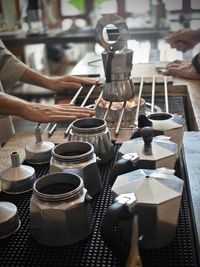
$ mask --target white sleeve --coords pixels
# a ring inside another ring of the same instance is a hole
[[[13,86],[20,78],[24,72],[28,67],[28,66],[23,63],[19,60],[6,48],[1,40],[0,41],[0,79],[2,83],[3,88],[6,89],[7,89]]]

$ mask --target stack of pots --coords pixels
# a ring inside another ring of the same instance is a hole
[[[139,133],[140,137],[124,142],[119,150],[118,160],[114,165],[110,178],[113,196],[116,197],[114,204],[111,205],[102,221],[101,230],[102,237],[108,246],[115,251],[123,250],[116,238],[116,225],[120,230],[122,241],[130,245],[131,227],[131,223],[136,214],[138,217],[139,237],[138,245],[145,249],[153,249],[160,248],[169,244],[175,237],[183,187],[183,181],[174,175],[175,171],[175,164],[181,150],[185,121],[181,116],[163,113],[152,114],[147,117],[143,115],[139,119],[139,124],[140,128]]]
[[[89,200],[96,195],[101,192],[102,187],[98,163],[103,164],[109,162],[114,156],[114,151],[109,131],[104,120],[95,118],[78,119],[72,123],[68,142],[60,144],[52,148],[51,153],[49,175],[43,176],[34,183],[33,195],[31,199],[30,208],[31,218],[30,222],[31,234],[39,243],[51,246],[53,245],[57,246],[68,245],[72,244],[86,237],[90,234],[91,210]]]

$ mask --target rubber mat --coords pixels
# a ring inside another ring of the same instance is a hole
[[[15,267],[43,266],[68,267],[91,267],[95,266],[100,267],[121,267],[125,266],[125,260],[116,255],[106,246],[101,238],[100,231],[101,220],[112,201],[111,193],[109,183],[109,176],[114,162],[100,168],[103,187],[102,193],[92,201],[93,215],[93,226],[91,235],[86,239],[72,246],[58,247],[49,247],[41,245],[34,240],[30,235],[29,222],[29,207],[31,192],[18,195],[9,195],[1,192],[0,197],[0,201],[9,201],[15,204],[18,208],[19,215],[21,222],[21,227],[15,234],[0,241],[0,266]],[[195,248],[194,234],[192,225],[190,206],[187,196],[186,191],[184,191],[180,212],[179,220],[177,228],[176,237],[170,245],[161,249],[151,250],[145,250],[141,251],[142,262],[144,267],[184,267],[188,266],[195,267],[200,266],[197,262],[197,254]],[[41,165],[36,167],[37,178],[47,173],[49,165]]]

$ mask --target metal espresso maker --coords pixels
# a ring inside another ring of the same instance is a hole
[[[132,63],[133,51],[127,48],[127,41],[129,37],[129,31],[124,19],[116,15],[112,14],[106,14],[98,21],[96,26],[95,33],[95,37],[97,41],[105,50],[102,54],[103,65],[105,74],[105,81],[103,85],[103,94],[102,96],[104,100],[112,102],[116,102],[127,101],[133,98],[135,93],[133,83],[130,77],[132,68]]]

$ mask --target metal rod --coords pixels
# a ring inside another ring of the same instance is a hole
[[[135,128],[138,124],[138,120],[140,107],[141,98],[143,87],[144,81],[144,77],[141,77],[140,86],[138,97],[138,100],[136,112],[134,124],[133,128],[133,132],[135,132]]]
[[[72,99],[69,104],[71,104],[71,105],[75,103],[77,98],[81,92],[83,88],[83,86],[81,86],[76,93]],[[58,124],[56,121],[48,132],[48,136],[51,137],[55,131],[58,125]]]
[[[96,85],[96,84],[92,86],[85,98],[81,105],[81,107],[85,107],[84,106],[86,103],[89,97],[92,93]],[[70,104],[74,104],[83,87],[82,85],[74,97],[70,102]],[[65,137],[67,137],[67,135],[68,135],[71,128],[72,122],[67,128],[64,134]]]
[[[92,93],[93,91],[96,86],[96,84],[92,86],[85,98],[81,105],[81,107],[84,107],[88,99]]]
[[[152,90],[151,105],[151,113],[154,113],[155,97],[155,76],[153,76],[152,83]]]
[[[76,100],[81,92],[83,88],[83,86],[81,86],[70,102],[69,104],[73,104],[77,101]],[[67,128],[65,132],[64,131],[64,135],[66,138],[70,130],[71,126],[71,123]]]
[[[72,123],[70,123],[66,130],[64,134],[65,137],[67,137],[67,135],[68,135],[71,128]]]
[[[168,93],[167,80],[167,76],[164,76],[164,89],[165,99],[166,113],[169,113],[169,108],[168,97]]]
[[[112,105],[112,102],[110,102],[108,107],[104,115],[103,119],[106,120],[108,113]]]
[[[57,127],[58,123],[56,121],[48,132],[48,136],[51,137],[55,131]]]
[[[95,110],[100,101],[102,97],[103,93],[103,92],[102,90],[99,96],[96,101],[95,106],[94,104],[94,108]]]
[[[77,98],[81,92],[83,88],[83,86],[81,86],[74,96],[70,102],[70,104],[74,104],[75,103]]]
[[[120,128],[121,124],[125,109],[126,103],[126,101],[124,101],[121,112],[120,113],[116,128],[115,133],[115,135],[118,135],[119,133]]]

